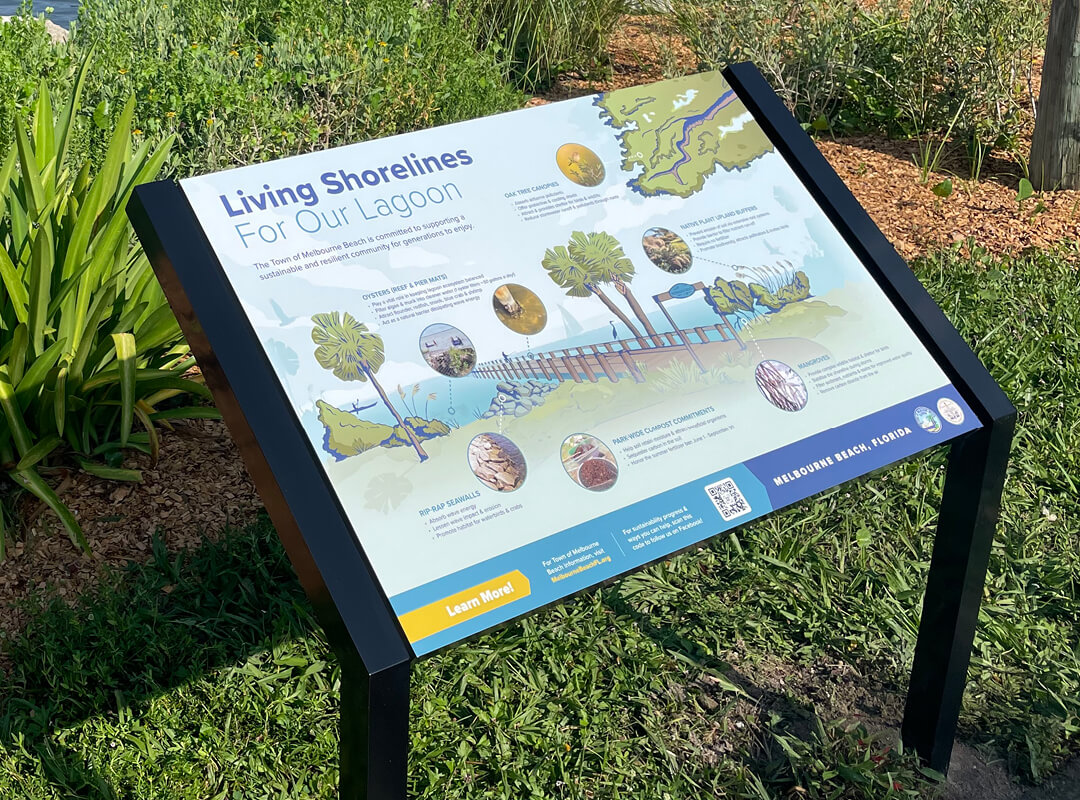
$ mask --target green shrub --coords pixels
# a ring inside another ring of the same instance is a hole
[[[717,68],[739,60],[753,60],[796,115],[805,123],[840,131],[879,131],[899,137],[945,132],[956,119],[955,132],[984,145],[1010,144],[1031,109],[1022,98],[1031,81],[1032,57],[1045,40],[1047,0],[884,0],[870,5],[853,0],[759,0],[751,4],[728,0],[676,0],[673,9],[679,27],[704,65]]]
[[[456,5],[463,15],[474,21],[481,33],[482,46],[497,45],[508,56],[509,76],[526,91],[548,86],[560,72],[572,71],[585,76],[601,75],[608,67],[607,48],[608,42],[620,19],[629,9],[628,0],[464,0]]]
[[[0,24],[0,152],[5,152],[12,142],[16,115],[28,111],[41,78],[46,77],[54,90],[64,84],[70,60],[67,48],[53,45],[45,28],[43,19],[21,14],[13,16],[7,23]]]
[[[145,142],[132,153],[130,133],[134,104],[130,99],[120,115],[100,171],[92,177],[89,163],[69,166],[68,151],[89,59],[78,74],[68,101],[54,118],[51,95],[43,83],[38,91],[30,136],[21,116],[14,126],[15,141],[0,166],[0,411],[0,473],[43,500],[59,517],[74,542],[89,550],[78,522],[42,476],[41,468],[72,462],[89,472],[111,479],[140,480],[138,471],[119,468],[124,449],[133,448],[157,455],[156,420],[187,415],[202,416],[212,409],[200,408],[156,412],[154,405],[182,393],[207,394],[204,386],[180,377],[190,363],[176,322],[142,250],[134,244],[124,208],[134,185],[155,179],[172,145],[168,139],[152,152]],[[5,540],[0,520],[0,556]]]
[[[409,0],[326,3],[309,0],[264,0],[251,4],[198,1],[145,4],[139,0],[88,0],[82,5],[74,39],[77,45],[92,43],[102,52],[88,90],[93,102],[111,103],[133,92],[138,100],[135,126],[147,137],[177,136],[169,170],[182,176],[378,137],[508,110],[520,105],[520,96],[503,82],[504,69],[490,49],[476,51],[477,36],[452,12],[448,20],[443,9],[414,6]]]

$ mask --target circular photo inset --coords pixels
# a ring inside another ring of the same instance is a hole
[[[667,229],[660,227],[654,227],[645,231],[642,240],[642,245],[646,255],[655,266],[669,273],[680,274],[687,272],[692,264],[692,256],[689,246],[679,235]]]
[[[438,323],[427,326],[420,336],[419,344],[420,352],[427,363],[440,374],[453,378],[462,377],[469,374],[476,365],[477,359],[475,347],[469,338],[459,329],[451,325]]]
[[[924,406],[920,406],[915,409],[914,414],[915,421],[921,428],[930,433],[937,433],[941,431],[942,425],[940,418],[930,409]]]
[[[470,468],[479,480],[491,489],[502,492],[510,492],[519,488],[524,482],[526,475],[526,465],[524,457],[520,450],[509,438],[497,433],[482,433],[473,438],[468,447],[468,460]]]
[[[561,445],[561,458],[563,466],[570,478],[583,488],[593,491],[603,491],[612,487],[618,478],[618,468],[616,460],[610,449],[599,439],[591,435],[578,433],[570,436]]]
[[[605,177],[605,169],[602,162],[595,152],[585,146],[574,143],[567,143],[558,148],[556,155],[557,165],[565,177],[582,186],[593,187],[600,185]]]
[[[766,360],[759,363],[755,370],[756,385],[767,400],[781,410],[795,412],[805,407],[808,399],[808,392],[804,381],[788,364],[775,360]]]
[[[533,335],[542,331],[547,324],[547,312],[543,303],[535,293],[526,287],[518,284],[504,284],[495,289],[492,298],[493,309],[499,321],[512,331],[525,335]]]

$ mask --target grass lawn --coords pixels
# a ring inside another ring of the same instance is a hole
[[[914,643],[945,463],[943,450],[816,498],[609,587],[423,662],[414,670],[410,780],[413,796],[429,798],[876,798],[932,796],[938,784],[879,731],[883,722],[895,725]],[[299,798],[336,796],[337,668],[268,522],[173,558],[159,548],[151,565],[130,568],[72,611],[59,604],[39,610],[22,639],[4,646],[14,666],[0,682],[0,798]],[[999,533],[992,558],[962,721],[962,737],[1008,759],[1013,774],[1038,781],[1077,746],[1080,705],[1078,449],[1080,430],[1080,254],[1072,248],[1005,259],[947,251],[912,265],[1021,411]]]

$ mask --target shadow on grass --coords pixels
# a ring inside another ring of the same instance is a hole
[[[299,584],[271,524],[266,518],[244,530],[229,530],[192,552],[170,556],[160,541],[155,541],[152,562],[116,571],[72,609],[58,600],[34,612],[23,635],[3,644],[12,666],[0,684],[0,747],[20,748],[41,764],[43,775],[62,796],[114,798],[117,792],[82,757],[57,743],[55,732],[97,715],[115,716],[220,667],[237,663],[278,643],[309,634],[316,626]]]
[[[732,712],[752,728],[746,732],[745,765],[757,774],[775,771],[779,754],[767,731],[773,734],[790,735],[802,740],[811,739],[819,717],[813,705],[796,698],[791,692],[781,692],[767,686],[762,679],[735,668],[731,664],[682,635],[675,629],[658,625],[650,615],[641,612],[614,590],[604,593],[605,604],[622,617],[633,620],[636,627],[664,651],[681,661],[695,666],[704,673],[723,677],[723,684],[716,687],[720,694],[736,693],[746,702],[732,706]]]
[[[13,667],[0,683],[0,749],[17,753],[22,764],[36,764],[36,781],[49,787],[49,796],[106,799],[134,796],[125,776],[133,769],[168,773],[175,789],[184,779],[183,771],[157,757],[137,757],[138,765],[118,773],[111,770],[108,743],[113,737],[78,736],[70,747],[66,730],[94,718],[122,730],[159,696],[206,678],[210,673],[239,665],[286,642],[313,637],[318,627],[271,525],[266,519],[247,529],[223,532],[220,540],[191,553],[171,556],[156,542],[151,563],[120,570],[71,609],[58,601],[34,614],[24,634],[5,648]],[[730,710],[748,726],[731,747],[709,753],[710,757],[735,761],[770,787],[786,790],[798,784],[795,747],[801,762],[823,754],[855,764],[851,743],[821,727],[812,707],[755,675],[742,673],[655,618],[639,611],[613,591],[604,592],[605,603],[677,660],[697,665],[704,673],[724,676],[746,700]],[[308,792],[256,794],[265,787],[254,776],[231,777],[232,792],[241,785],[246,796],[311,796]],[[162,738],[188,746],[213,748],[221,745],[173,736],[171,723],[151,722]],[[235,749],[248,765],[259,758],[249,741]],[[731,688],[709,686],[722,707],[731,699]],[[214,758],[189,766],[196,773],[211,768]],[[665,729],[673,744],[680,742],[680,729]],[[483,670],[475,678],[484,683],[499,677]],[[248,691],[236,684],[220,687],[223,693]],[[475,731],[474,745],[486,738],[487,727]],[[227,762],[236,755],[215,751],[215,757]],[[216,727],[220,720],[208,717],[202,724]],[[261,703],[256,692],[250,703]]]

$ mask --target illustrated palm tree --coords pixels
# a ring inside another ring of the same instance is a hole
[[[364,323],[359,322],[346,312],[334,312],[317,314],[312,317],[315,327],[312,332],[312,339],[316,345],[315,357],[320,366],[330,371],[341,380],[365,382],[370,381],[384,404],[405,432],[422,462],[428,457],[414,431],[402,418],[374,376],[385,361],[383,338],[368,329]]]
[[[655,331],[626,283],[633,278],[634,270],[632,262],[626,257],[618,241],[609,234],[603,232],[586,234],[577,230],[572,234],[568,246],[560,246],[546,251],[542,265],[556,284],[565,289],[567,295],[579,297],[595,295],[623,322],[635,338],[640,338],[640,331],[602,289],[601,284],[614,284],[616,288],[627,300],[635,314],[650,335],[655,336]]]

